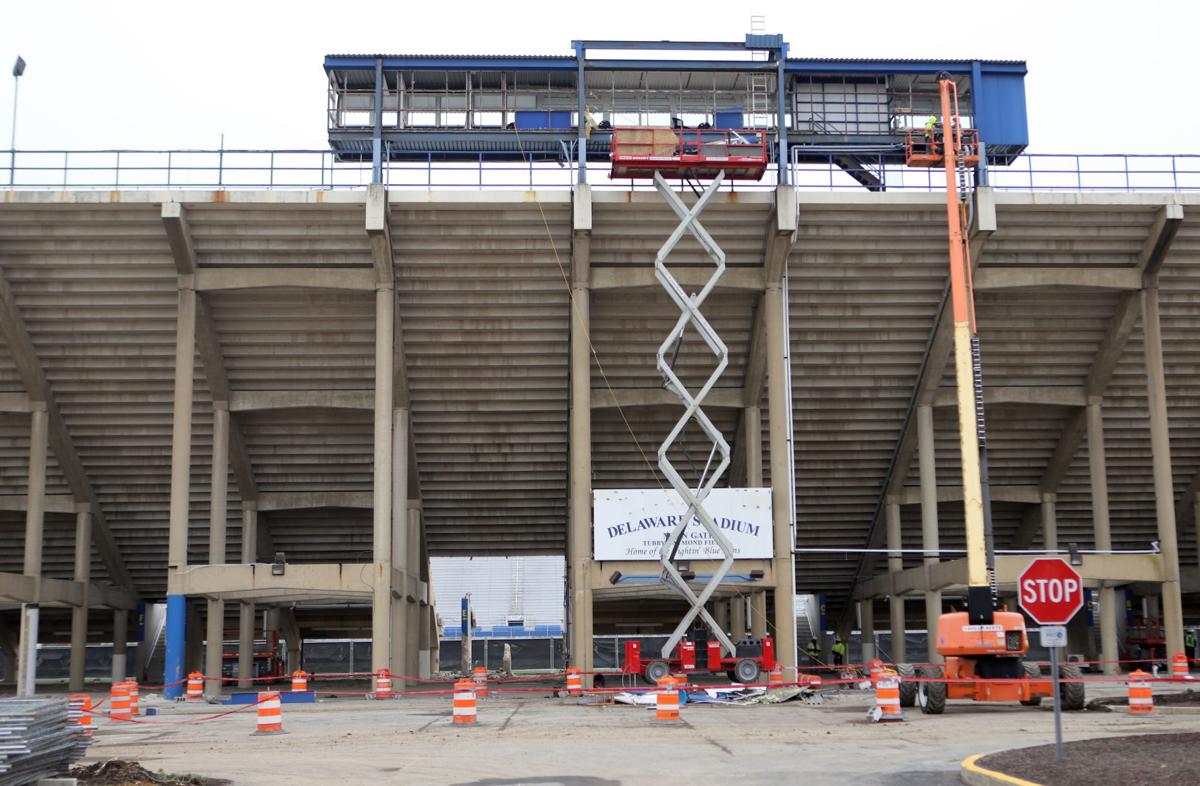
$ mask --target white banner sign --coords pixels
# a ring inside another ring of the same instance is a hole
[[[686,505],[674,490],[635,489],[631,490],[594,490],[594,559],[599,560],[634,560],[657,561],[662,544],[686,511]],[[727,540],[732,544],[736,557],[743,559],[774,557],[771,497],[770,488],[717,488],[705,499],[705,507]],[[694,516],[683,534],[676,556],[679,560],[720,559],[721,554],[716,542]]]

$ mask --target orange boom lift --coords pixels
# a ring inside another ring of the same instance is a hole
[[[907,143],[907,161],[910,166],[945,168],[949,242],[950,284],[968,574],[967,610],[945,613],[938,619],[937,650],[945,659],[945,668],[925,667],[916,686],[902,692],[902,704],[917,703],[925,713],[941,714],[948,698],[967,698],[982,701],[1017,701],[1031,706],[1052,695],[1052,680],[1041,677],[1038,664],[1021,662],[1029,647],[1023,615],[999,606],[995,585],[995,562],[991,523],[979,340],[976,329],[970,249],[968,234],[970,195],[967,167],[980,162],[980,148],[977,131],[961,128],[956,82],[944,73],[938,77],[941,117],[940,129],[909,131]],[[1082,709],[1085,700],[1076,665],[1062,665],[1062,697],[1064,709]]]

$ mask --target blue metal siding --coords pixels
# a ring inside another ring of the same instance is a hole
[[[1024,74],[999,73],[986,68],[982,73],[981,84],[975,95],[975,123],[979,130],[982,141],[989,146],[1011,146],[1022,148],[1029,144],[1024,81]]]

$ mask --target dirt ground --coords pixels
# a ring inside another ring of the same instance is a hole
[[[1193,786],[1200,783],[1200,763],[1195,755],[1200,748],[1200,733],[1175,733],[1171,734],[1150,734],[1064,743],[1064,762],[1057,763],[1053,744],[998,753],[981,759],[979,763],[983,767],[1049,786]]]
[[[803,784],[934,786],[958,784],[959,762],[968,755],[1052,743],[1053,717],[1050,709],[953,701],[943,716],[928,716],[910,709],[901,724],[870,724],[864,721],[871,695],[857,692],[835,693],[824,706],[788,704],[744,707],[689,704],[682,707],[683,724],[657,725],[652,710],[624,705],[589,706],[549,697],[548,689],[491,697],[480,702],[478,727],[452,727],[449,696],[410,697],[389,701],[365,701],[357,698],[323,699],[315,704],[283,704],[285,735],[255,736],[254,709],[198,723],[194,721],[230,708],[203,704],[171,703],[152,693],[142,703],[160,712],[135,724],[117,723],[98,716],[96,736],[83,764],[115,759],[137,762],[151,772],[195,774],[251,786],[350,783],[475,786],[536,783],[569,786],[628,786],[663,783],[663,776],[695,784],[735,778],[739,786]],[[1124,713],[1083,712],[1063,716],[1067,741],[1141,733],[1196,731],[1200,717],[1172,715],[1132,717]],[[1123,685],[1108,694],[1121,695]]]

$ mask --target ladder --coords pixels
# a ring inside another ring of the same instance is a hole
[[[749,90],[750,107],[748,127],[763,128],[769,127],[772,118],[769,76],[766,72],[752,72],[750,77]],[[751,15],[751,34],[756,35],[766,35],[765,15]],[[768,60],[769,52],[762,50],[756,50],[751,53],[751,61],[764,62]]]

